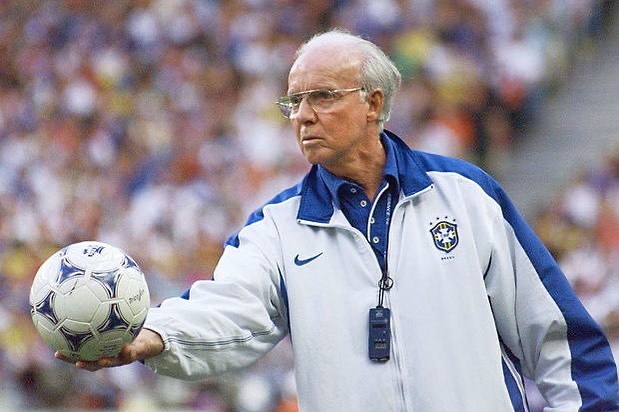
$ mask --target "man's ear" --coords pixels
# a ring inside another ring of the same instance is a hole
[[[382,112],[384,105],[384,92],[380,89],[374,89],[368,96],[367,101],[369,105],[369,110],[366,117],[367,117],[368,122],[376,122],[380,120]]]

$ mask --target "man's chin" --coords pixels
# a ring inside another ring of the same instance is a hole
[[[319,153],[321,152],[321,150],[317,148],[307,149],[307,148],[303,150],[303,154],[306,159],[310,164],[315,165],[323,164],[327,160],[323,153]]]

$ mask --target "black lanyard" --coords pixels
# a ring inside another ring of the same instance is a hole
[[[379,290],[377,307],[382,309],[383,305],[385,292],[392,288],[393,284],[393,279],[389,276],[388,269],[388,246],[389,248],[388,240],[390,223],[392,212],[392,195],[391,190],[388,189],[385,213],[385,230],[386,228],[385,237],[386,235],[385,244],[386,246],[383,252],[383,260],[382,275],[378,283]]]
[[[383,254],[384,264],[382,268],[382,275],[378,283],[379,290],[377,307],[369,309],[369,322],[368,355],[370,360],[377,362],[387,362],[390,358],[390,344],[391,340],[390,317],[390,309],[383,307],[385,292],[393,287],[393,280],[388,274],[388,261],[387,256],[389,228],[392,211],[392,194],[388,187],[385,215],[386,220],[385,247]]]

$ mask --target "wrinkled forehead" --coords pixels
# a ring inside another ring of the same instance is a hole
[[[288,78],[288,92],[294,92],[326,87],[333,88],[350,87],[358,84],[360,79],[361,59],[360,53],[351,48],[351,44],[330,42],[332,43],[319,43],[309,45],[293,64],[290,70]]]

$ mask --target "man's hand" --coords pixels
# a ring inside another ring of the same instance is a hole
[[[124,345],[119,354],[114,357],[107,357],[99,359],[95,361],[73,360],[64,356],[58,352],[55,353],[55,357],[66,362],[73,363],[78,368],[90,371],[96,371],[103,368],[127,365],[136,361],[144,360],[155,356],[161,353],[164,348],[163,340],[159,334],[149,329],[144,328],[132,342]]]

